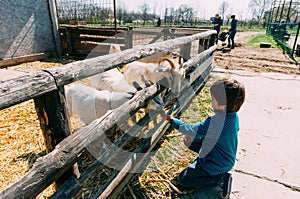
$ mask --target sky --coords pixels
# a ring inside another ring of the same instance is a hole
[[[126,0],[118,0],[125,3],[125,8],[129,10],[139,10],[138,7],[144,3],[147,3],[150,7],[150,11],[154,12],[152,11],[156,4],[156,13],[162,16],[166,7],[174,7],[176,10],[180,5],[185,4],[194,8],[194,11],[198,11],[198,15],[202,19],[208,19],[213,16],[217,13],[219,13],[220,7],[223,1],[226,1],[229,5],[228,14],[235,14],[237,19],[243,19],[247,18],[248,19],[252,17],[249,12],[248,5],[250,0],[187,0],[182,1],[170,0],[136,0],[132,1]]]

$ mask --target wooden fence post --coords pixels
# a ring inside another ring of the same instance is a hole
[[[60,56],[62,56],[62,49],[58,25],[59,27],[58,17],[56,7],[57,9],[56,1],[52,0],[49,1],[49,3],[50,17],[51,15],[52,27],[53,33],[56,46],[57,55]]]
[[[209,41],[206,37],[204,40],[204,50],[207,50],[209,47]]]
[[[204,45],[204,39],[199,39],[198,53],[199,54],[205,50]]]
[[[184,61],[185,62],[191,58],[191,42],[188,43],[180,46],[180,49],[181,55]]]
[[[215,46],[216,36],[217,35],[211,35],[209,38],[209,47],[213,46],[214,44]]]
[[[124,35],[125,35],[125,49],[129,49],[133,47],[133,27],[129,27],[129,28]]]
[[[47,154],[54,150],[56,145],[62,141],[65,138],[71,134],[70,120],[67,111],[65,99],[64,94],[64,87],[59,87],[58,91],[52,91],[40,97],[34,99],[35,107],[36,111],[38,115],[46,147],[46,152]],[[76,164],[73,168],[66,172],[55,181],[56,185],[56,188],[60,187],[69,177],[74,176],[79,176],[79,171]]]
[[[72,30],[67,27],[65,29],[65,30],[67,45],[67,50],[68,54],[72,54],[73,52],[73,46],[72,37],[72,33],[69,32]]]

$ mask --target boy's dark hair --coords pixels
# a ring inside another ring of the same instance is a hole
[[[235,15],[231,15],[231,18],[234,20],[235,19]]]
[[[226,105],[226,110],[228,111],[235,112],[239,111],[240,108],[245,100],[245,88],[242,84],[235,80],[223,79],[224,80],[219,80],[214,83],[211,87],[210,89],[211,95],[215,98],[219,105]]]

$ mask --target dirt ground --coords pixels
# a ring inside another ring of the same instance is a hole
[[[236,43],[236,48],[230,52],[224,53],[221,51],[215,51],[215,64],[220,68],[235,70],[244,70],[258,72],[278,72],[288,74],[300,74],[299,66],[297,66],[293,60],[288,56],[290,55],[283,54],[282,50],[274,47],[270,48],[257,48],[246,45],[248,40],[258,34],[265,34],[262,32],[238,32],[235,39]],[[221,42],[219,40],[218,49],[222,48]],[[299,62],[299,58],[294,56],[296,61]]]

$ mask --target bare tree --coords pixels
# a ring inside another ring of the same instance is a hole
[[[149,10],[149,5],[146,3],[143,4],[139,7],[140,11],[141,9],[143,21],[143,24],[144,26],[147,19],[147,16],[150,9]]]
[[[180,5],[178,9],[176,11],[176,21],[178,21],[178,23],[186,23],[191,22],[191,21],[194,17],[194,13],[193,8],[187,5],[183,4],[184,5]]]
[[[249,5],[249,9],[251,10],[253,18],[256,18],[259,24],[261,24],[261,21],[263,17],[265,12],[270,8],[272,1],[273,0],[250,0]]]
[[[219,14],[223,17],[221,18],[225,19],[227,12],[229,8],[230,7],[228,2],[227,1],[223,1],[220,6],[219,11],[220,9],[220,13]]]

